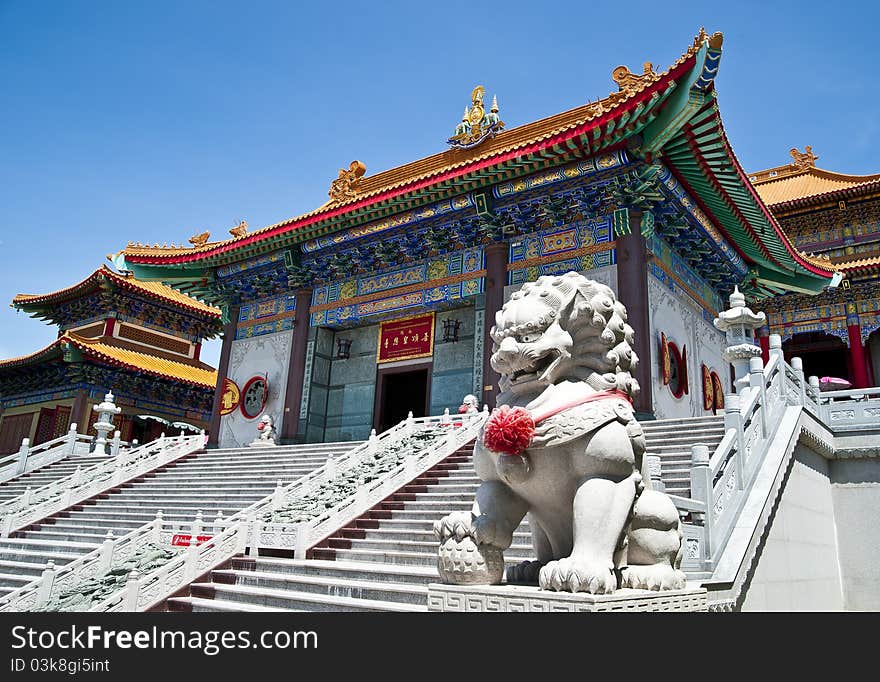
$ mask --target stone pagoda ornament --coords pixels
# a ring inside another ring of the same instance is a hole
[[[483,101],[485,90],[484,86],[478,85],[472,92],[472,102],[470,107],[465,107],[463,118],[456,128],[454,135],[446,141],[450,146],[460,149],[470,149],[493,137],[504,128],[504,122],[500,120],[497,99],[494,95],[489,113],[485,112]]]
[[[114,416],[121,413],[121,408],[115,406],[114,397],[111,391],[104,395],[104,400],[99,404],[93,406],[93,411],[98,414],[98,420],[93,424],[93,428],[97,431],[98,436],[95,442],[94,455],[106,455],[107,434],[115,428],[112,420]]]
[[[743,389],[749,387],[749,363],[752,358],[757,358],[762,356],[761,348],[754,343],[754,331],[766,324],[766,315],[762,312],[754,312],[746,306],[745,297],[735,285],[734,291],[729,298],[730,309],[719,312],[719,316],[714,321],[714,326],[726,334],[727,346],[722,353],[723,359],[732,364],[735,372],[735,388],[737,393],[741,393]]]

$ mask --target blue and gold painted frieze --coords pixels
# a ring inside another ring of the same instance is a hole
[[[249,259],[242,261],[219,267],[216,270],[216,276],[221,279],[235,275],[245,271],[284,261],[284,253],[281,249],[270,253],[264,254],[255,258]]]
[[[302,244],[302,252],[311,253],[327,247],[336,245],[368,236],[374,235],[391,229],[418,223],[422,221],[463,210],[474,206],[474,201],[472,195],[465,195],[426,206],[416,210],[404,212],[382,220],[372,222],[365,225],[351,228],[337,233],[308,240]]]
[[[296,299],[292,294],[254,302],[241,306],[237,322],[236,339],[250,338],[263,335],[292,329],[295,315]]]
[[[605,171],[620,167],[627,163],[627,158],[623,149],[609,154],[604,154],[556,169],[535,174],[507,182],[500,183],[492,188],[494,197],[499,199],[523,192],[568,180],[590,176]]]
[[[482,246],[446,254],[409,266],[318,287],[313,291],[312,306],[319,306],[377,293],[397,288],[425,283],[454,276],[478,272],[484,268],[484,255]]]
[[[483,277],[479,277],[456,282],[443,284],[371,301],[341,306],[311,313],[311,326],[325,326],[347,325],[368,317],[419,307],[428,309],[483,293]]]
[[[577,252],[586,248],[608,244],[612,241],[612,226],[610,217],[605,216],[600,218],[574,222],[562,228],[553,228],[526,235],[511,242],[509,253],[510,271],[508,277],[508,284],[516,284],[536,280],[538,276],[561,274],[570,270],[581,271],[616,264],[616,251],[611,247],[586,254]],[[549,262],[534,262],[539,259],[550,259]]]
[[[703,301],[704,317],[709,314],[709,321],[715,318],[716,312],[725,308],[721,298],[712,287],[689,266],[685,260],[660,237],[654,235],[646,241],[647,250],[655,256],[651,264],[651,270],[655,277],[661,281],[674,292],[680,287],[668,273],[669,271]],[[661,262],[666,268],[659,267],[657,261]],[[706,310],[706,305],[711,308]]]

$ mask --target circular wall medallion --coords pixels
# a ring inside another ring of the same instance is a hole
[[[268,383],[266,377],[262,376],[256,376],[248,380],[241,392],[241,401],[240,405],[242,413],[245,417],[252,419],[260,415],[265,407],[268,397]]]

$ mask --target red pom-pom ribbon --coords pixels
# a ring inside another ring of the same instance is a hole
[[[463,404],[459,407],[458,412],[459,414],[463,414],[467,413],[468,409],[468,405],[467,404]]]
[[[535,431],[535,422],[531,414],[526,409],[519,407],[512,408],[506,404],[493,411],[485,426],[484,439],[485,446],[492,451],[510,455],[518,455],[528,448]]]

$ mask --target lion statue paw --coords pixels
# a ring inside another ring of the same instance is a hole
[[[604,594],[614,592],[617,587],[617,581],[611,567],[598,562],[586,562],[569,557],[550,562],[540,570],[539,579],[540,588],[548,590],[574,592],[588,592],[592,594]]]
[[[500,583],[504,573],[503,551],[496,546],[479,543],[472,513],[468,512],[455,512],[434,523],[434,532],[440,542],[438,557],[438,571],[443,582],[455,584],[495,584]]]
[[[655,564],[651,565],[631,565],[623,569],[621,587],[636,589],[644,589],[657,591],[664,590],[683,589],[686,585],[687,580],[685,574],[681,571],[668,564]]]
[[[532,585],[538,583],[539,575],[541,568],[545,565],[542,561],[524,561],[517,565],[508,567],[505,574],[506,582],[513,584],[521,584]]]

